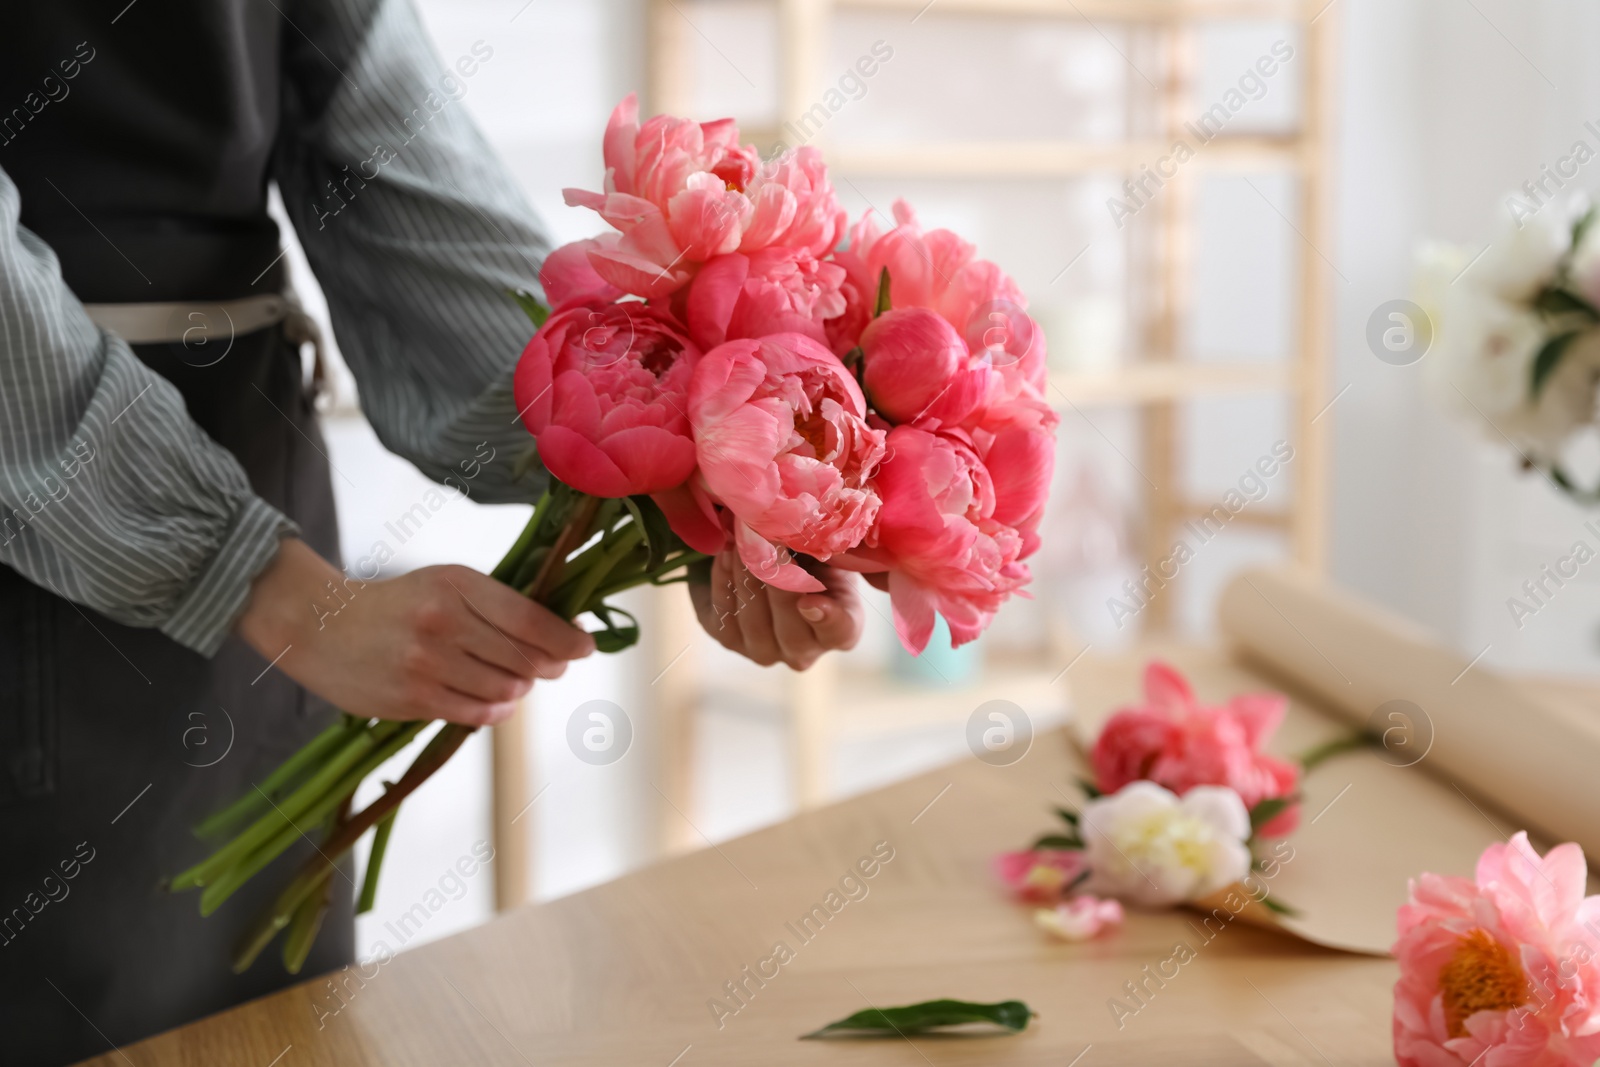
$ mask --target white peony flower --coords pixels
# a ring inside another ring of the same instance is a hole
[[[1554,278],[1561,257],[1570,247],[1573,216],[1548,204],[1546,209],[1522,222],[1520,227],[1513,222],[1507,223],[1466,275],[1478,286],[1505,301],[1530,302],[1538,290]]]
[[[1251,834],[1249,815],[1237,792],[1222,786],[1196,786],[1181,797],[1151,781],[1134,781],[1114,794],[1092,800],[1082,807],[1080,826],[1089,867],[1093,873],[1085,889],[1087,893],[1115,897],[1146,906],[1163,906],[1200,898],[1243,879],[1250,872],[1251,856],[1246,843]]]
[[[1524,386],[1524,402],[1514,409],[1494,418],[1495,427],[1513,441],[1529,458],[1547,463],[1559,462],[1567,442],[1574,433],[1595,421],[1597,387],[1600,383],[1600,334],[1592,330],[1571,341],[1541,390],[1537,404],[1527,402]]]
[[[1435,325],[1444,319],[1447,297],[1452,291],[1452,286],[1471,262],[1474,250],[1466,246],[1437,241],[1425,241],[1418,246],[1415,258],[1415,294],[1417,302]]]
[[[1485,417],[1495,422],[1525,404],[1528,397],[1532,360],[1547,339],[1547,330],[1539,314],[1526,307],[1505,302],[1463,281],[1445,295],[1443,317],[1436,323],[1435,350],[1425,363],[1432,388],[1446,405],[1481,423]],[[1483,425],[1484,432],[1496,436],[1491,428]]]

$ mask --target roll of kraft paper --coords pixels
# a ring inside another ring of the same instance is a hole
[[[1391,751],[1405,751],[1405,760],[1493,806],[1517,822],[1502,832],[1524,829],[1548,842],[1575,840],[1592,859],[1600,854],[1600,711],[1546,696],[1526,684],[1506,679],[1442,645],[1426,631],[1297,569],[1273,568],[1244,571],[1229,583],[1218,606],[1221,630],[1243,658],[1260,673],[1305,691],[1327,710],[1355,725],[1389,737]]]

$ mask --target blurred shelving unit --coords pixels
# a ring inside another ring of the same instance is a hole
[[[1290,506],[1240,512],[1243,522],[1285,533],[1294,559],[1316,570],[1324,567],[1328,420],[1329,268],[1318,249],[1328,243],[1327,183],[1336,9],[1328,0],[775,0],[779,55],[778,114],[765,133],[746,124],[747,138],[765,149],[783,124],[804,114],[819,101],[834,13],[869,10],[905,13],[912,20],[950,16],[1051,19],[1123,29],[1137,69],[1161,72],[1154,79],[1128,79],[1126,139],[1085,141],[1048,140],[830,145],[822,135],[813,138],[835,172],[847,176],[993,180],[1059,178],[1101,174],[1127,179],[1167,151],[1193,116],[1197,30],[1206,23],[1264,21],[1298,26],[1305,63],[1299,125],[1290,133],[1266,135],[1218,134],[1162,185],[1158,212],[1142,212],[1130,227],[1129,303],[1138,310],[1136,351],[1106,370],[1053,372],[1049,400],[1065,413],[1109,406],[1137,409],[1144,482],[1141,561],[1153,566],[1168,554],[1182,524],[1207,509],[1184,492],[1179,450],[1182,404],[1207,394],[1274,393],[1288,397],[1295,458]],[[1216,172],[1288,174],[1296,183],[1295,218],[1285,218],[1297,235],[1293,349],[1274,361],[1191,359],[1183,343],[1191,316],[1196,176]],[[788,676],[786,700],[797,797],[803,807],[827,798],[826,753],[842,710],[855,719],[892,708],[891,718],[913,708],[930,718],[973,710],[973,694],[964,690],[907,692],[881,679],[845,677],[827,659],[808,673]],[[647,0],[647,108],[653,112],[694,113],[690,50],[699,31],[689,17],[727,0]],[[1077,650],[1053,649],[1049,662],[992,678],[983,691],[997,691],[1011,677],[1039,675],[1067,701],[1059,672]],[[667,716],[693,715],[697,670],[680,662]],[[1140,620],[1155,635],[1170,629],[1171,597],[1154,598]],[[689,766],[687,747],[662,753],[669,765]],[[692,730],[678,723],[667,730],[683,747],[691,744]],[[682,770],[667,775],[687,789],[688,774]]]

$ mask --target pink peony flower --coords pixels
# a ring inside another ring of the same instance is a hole
[[[991,394],[991,368],[970,355],[966,344],[956,329],[930,308],[908,307],[887,311],[872,321],[859,337],[863,355],[863,382],[875,411],[892,423],[914,423],[927,429],[960,424]]]
[[[688,411],[696,444],[701,477],[713,500],[731,512],[735,545],[749,570],[767,584],[798,592],[822,591],[824,585],[791,559],[794,552],[824,560],[855,547],[868,534],[881,502],[870,482],[884,454],[884,433],[867,425],[865,400],[854,378],[821,344],[799,333],[779,333],[764,338],[729,341],[704,355],[690,385]]]
[[[739,130],[730,118],[704,124],[669,116],[655,116],[639,125],[637,97],[631,93],[614,110],[606,131],[603,152],[607,168],[604,192],[564,189],[567,204],[592,208],[622,233],[616,244],[588,251],[596,272],[619,289],[648,298],[670,295],[690,279],[700,263],[734,251],[755,252],[773,245],[806,250],[819,257],[831,251],[843,228],[843,218],[817,150],[807,147],[777,161],[763,163],[752,146],[738,144]]]
[[[1087,869],[1082,852],[1056,849],[1039,849],[1002,853],[995,857],[994,866],[997,876],[1023,900],[1035,902],[1052,902],[1060,899],[1063,893],[1080,878]]]
[[[536,438],[539,457],[553,477],[582,492],[605,498],[663,491],[683,485],[695,468],[695,450],[686,416],[689,384],[699,352],[667,316],[639,302],[578,304],[553,314],[526,347],[514,375],[514,396],[525,425]]]
[[[1038,925],[1060,938],[1070,942],[1080,942],[1092,939],[1109,927],[1121,924],[1124,918],[1123,906],[1116,900],[1101,899],[1087,894],[1081,894],[1058,904],[1052,909],[1041,909],[1034,914]]]
[[[872,543],[852,555],[846,563],[860,570],[887,570],[896,631],[907,650],[919,654],[931,636],[936,612],[947,620],[955,646],[976,639],[1007,597],[1029,581],[1028,568],[1019,561],[1024,547],[1023,535],[994,519],[997,502],[994,480],[968,436],[958,431],[931,432],[907,425],[893,427],[887,438],[888,453],[874,482],[883,501]]]
[[[1475,880],[1426,874],[1411,882],[1409,900],[1398,912],[1399,937],[1392,951],[1400,966],[1393,1020],[1395,1056],[1401,1067],[1581,1067],[1589,1067],[1600,1053],[1600,896],[1584,897],[1587,869],[1581,847],[1572,843],[1559,845],[1540,858],[1521,831],[1507,843],[1490,845],[1479,860]]]
[[[732,253],[714,258],[703,267],[686,291],[684,320],[694,341],[706,351],[728,340],[758,338],[781,332],[798,332],[826,345],[825,321],[842,313],[846,304],[839,288],[844,278],[844,268],[818,259],[805,249],[769,248],[750,254]]]
[[[1173,668],[1157,660],[1146,668],[1144,684],[1147,707],[1121,709],[1108,720],[1090,753],[1098,790],[1112,794],[1134,779],[1149,779],[1181,795],[1200,785],[1224,785],[1236,791],[1248,809],[1267,799],[1292,796],[1298,787],[1300,770],[1298,764],[1262,753],[1261,748],[1276,730],[1286,710],[1286,699],[1276,694],[1242,695],[1216,708],[1200,705],[1185,679]],[[1299,805],[1294,803],[1259,829],[1265,837],[1290,834],[1298,824]]]
[[[857,344],[867,327],[876,304],[882,270],[890,271],[890,308],[928,308],[940,314],[966,342],[970,352],[981,357],[996,370],[1001,391],[991,402],[998,403],[1029,390],[1041,394],[1045,384],[1045,347],[1043,333],[1026,313],[1026,299],[1013,280],[991,262],[975,258],[975,247],[946,229],[923,231],[912,208],[903,200],[894,202],[895,227],[884,232],[870,212],[849,229],[849,244],[833,257],[848,272],[844,290],[847,306],[830,335],[834,351],[842,356]]]
[[[616,234],[606,238],[584,239],[561,246],[548,254],[540,268],[539,278],[551,309],[558,311],[577,303],[613,301],[623,296],[623,292],[605,281],[594,269],[589,257],[591,251],[604,249],[616,245]]]

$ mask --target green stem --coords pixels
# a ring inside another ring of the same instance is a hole
[[[294,912],[314,890],[326,871],[371,827],[394,811],[406,797],[450,758],[475,728],[448,723],[436,733],[393,788],[349,820],[320,848],[317,855],[309,857],[296,876],[244,937],[236,949],[233,965],[236,974],[245,971],[281,928],[289,923]],[[418,723],[419,728],[428,724]]]
[[[524,556],[533,546],[549,504],[550,492],[546,490],[517,540],[491,573],[491,577],[501,582],[509,584]]]
[[[315,892],[298,907],[290,922],[283,947],[283,963],[289,974],[298,974],[303,967],[331,903],[332,893],[332,868],[320,882],[320,892]]]
[[[1363,733],[1357,733],[1336,738],[1312,747],[1300,756],[1299,760],[1304,772],[1308,772],[1318,765],[1330,758],[1341,753],[1366,747],[1372,743],[1372,737]]]
[[[375,905],[379,876],[398,811],[397,807],[376,824],[362,888],[356,909],[356,914],[363,914],[370,911]]]
[[[381,722],[360,730],[332,757],[320,767],[288,797],[275,806],[210,857],[172,879],[171,888],[177,890],[207,885],[262,844],[287,828],[292,830],[294,821],[325,794],[330,786],[377,744],[394,732],[400,724],[392,722]]]
[[[573,618],[587,606],[594,591],[610,574],[613,568],[624,558],[641,544],[643,536],[642,527],[631,526],[617,537],[613,546],[599,557],[585,570],[577,583],[567,595],[557,597],[557,602],[561,605],[560,612],[564,617]]]
[[[329,789],[300,819],[286,822],[282,830],[223,871],[214,882],[205,886],[201,899],[201,915],[210,915],[249,879],[293,845],[303,835],[296,824],[313,824],[321,821],[339,804],[349,798],[365,778],[409,744],[428,724],[425,720],[406,724]]]
[[[302,969],[332,901],[332,868],[324,881],[321,890],[302,904],[291,921],[283,949],[283,964],[289,973],[298,974]],[[331,836],[350,813],[351,798],[347,797],[329,819],[323,837]]]
[[[582,497],[575,505],[571,514],[541,563],[537,572],[521,591],[540,604],[547,604],[554,589],[559,585],[564,574],[568,556],[589,537],[593,521],[603,501],[595,497]]]
[[[639,570],[631,573],[624,571],[617,574],[615,580],[597,589],[582,607],[585,611],[590,604],[603,601],[611,596],[643,584],[655,582],[667,574],[682,567],[691,566],[695,563],[711,557],[692,551],[688,551],[666,561],[652,570]]]
[[[344,715],[341,719],[304,746],[260,783],[259,788],[244,794],[227,807],[209,817],[195,828],[194,833],[200,838],[210,838],[228,830],[270,806],[268,798],[275,798],[281,790],[299,777],[306,769],[343,742],[347,742],[367,720]]]

